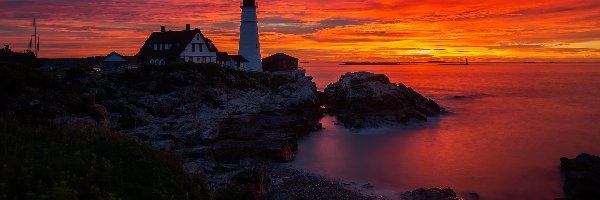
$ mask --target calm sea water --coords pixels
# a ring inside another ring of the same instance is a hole
[[[393,199],[400,192],[423,187],[451,187],[460,193],[477,192],[482,199],[551,199],[563,196],[561,177],[559,169],[560,157],[573,157],[583,152],[600,155],[600,64],[476,64],[468,66],[416,65],[390,66],[341,66],[334,63],[306,64],[307,74],[313,76],[320,90],[339,79],[340,75],[352,71],[366,71],[387,74],[393,82],[400,82],[433,99],[452,112],[422,124],[375,129],[349,130],[334,124],[334,118],[328,116],[322,120],[325,130],[314,133],[301,141],[298,158],[287,165],[332,178],[357,182],[356,186],[369,182],[376,187],[362,192],[384,194]],[[462,95],[466,98],[454,98]]]

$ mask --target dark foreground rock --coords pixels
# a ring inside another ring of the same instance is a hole
[[[443,189],[440,188],[422,189],[423,188],[412,191],[401,193],[401,199],[404,200],[457,200],[461,198],[457,198],[456,194],[451,188],[447,188]]]
[[[584,153],[573,159],[565,158],[566,157],[561,158],[561,171],[564,177],[564,192],[570,197],[580,200],[595,200],[600,199],[600,157]]]
[[[419,121],[427,121],[427,118],[441,113],[443,110],[437,103],[430,99],[424,97],[412,89],[402,84],[395,84],[390,82],[387,76],[380,74],[375,74],[367,72],[356,72],[343,75],[338,82],[331,84],[325,89],[323,97],[329,112],[337,117],[339,121],[349,128],[377,127],[383,125],[405,124],[412,120]]]

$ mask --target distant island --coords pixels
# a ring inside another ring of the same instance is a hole
[[[342,62],[344,63],[340,63],[339,65],[404,65],[400,62]]]

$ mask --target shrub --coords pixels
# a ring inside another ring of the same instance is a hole
[[[150,146],[116,134],[95,130],[80,131],[68,130],[49,130],[25,128],[20,126],[13,120],[1,119],[0,127],[0,199],[209,199],[209,193],[201,178],[188,176],[184,170],[179,160],[166,153],[154,149]]]
[[[66,84],[55,77],[49,76],[32,67],[23,65],[15,64],[0,64],[0,91],[3,91],[4,95],[8,96],[21,94],[27,87],[50,89],[61,90],[66,90]]]

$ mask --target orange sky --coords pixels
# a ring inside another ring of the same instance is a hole
[[[474,61],[600,61],[600,1],[503,0],[447,0],[312,0],[294,1],[256,0],[259,4],[259,16],[263,56],[278,52],[284,52],[308,61],[414,61],[437,60],[457,61],[467,57]],[[151,32],[159,30],[162,24],[173,30],[182,30],[187,22],[198,28],[216,43],[220,50],[236,53],[239,28],[240,2],[228,0],[145,0],[0,0],[0,44],[10,44],[16,51],[26,48],[31,30],[31,18],[37,17],[42,42],[41,57],[77,57],[105,55],[114,50],[127,55],[134,55]]]

